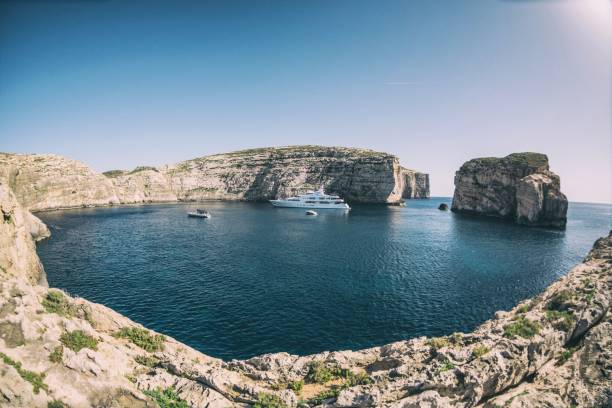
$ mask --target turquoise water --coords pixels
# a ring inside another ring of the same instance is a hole
[[[212,212],[211,220],[187,218],[185,213],[198,205],[177,204],[76,210],[38,214],[52,229],[53,238],[39,243],[38,250],[48,275],[49,285],[106,305],[151,328],[174,337],[210,355],[226,359],[243,358],[263,353],[283,351],[302,354],[331,350],[362,348],[423,335],[442,335],[457,331],[470,331],[499,310],[508,309],[522,299],[535,295],[581,260],[597,238],[606,234],[610,228],[612,205],[570,203],[567,231],[523,227],[504,222],[458,215],[436,209],[441,202],[450,203],[450,198],[408,201],[408,207],[356,206],[348,213],[321,210],[318,217],[305,216],[303,210],[274,208],[268,204],[219,202],[201,204]]]

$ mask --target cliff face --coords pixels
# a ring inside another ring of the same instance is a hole
[[[54,155],[25,155],[0,153],[0,176],[13,191],[21,204],[32,211],[61,208],[71,208],[87,206],[99,206],[119,203],[112,183],[104,176],[95,172],[82,163]]]
[[[291,147],[254,149],[199,158],[160,168],[138,167],[132,171],[113,170],[100,175],[79,162],[52,155],[26,155],[0,154],[0,176],[5,179],[25,207],[34,211],[61,208],[152,202],[184,201],[213,199],[259,201],[289,196],[324,186],[328,192],[335,193],[352,202],[377,203],[397,203],[403,198],[425,198],[429,196],[428,175],[401,168],[397,156],[361,149],[312,146]]]
[[[58,290],[39,285],[43,271],[37,257],[26,210],[22,208],[4,182],[0,182],[0,346],[0,405],[14,407],[45,407],[52,401],[61,401],[71,407],[153,407],[163,391],[165,399],[181,398],[188,406],[214,408],[260,406],[296,407],[301,399],[301,407],[515,407],[570,406],[599,407],[611,404],[609,368],[612,364],[612,323],[608,316],[612,275],[612,233],[596,242],[594,248],[581,264],[538,296],[522,303],[509,312],[500,312],[473,332],[429,339],[423,337],[358,351],[325,352],[308,356],[275,353],[238,361],[225,362],[202,354],[172,339],[148,330],[104,306],[69,296]]]
[[[566,223],[567,199],[560,189],[560,178],[549,170],[548,159],[546,155],[535,153],[516,153],[502,158],[486,158],[474,159],[464,163],[455,176],[455,190],[452,206],[452,211],[472,213],[511,219],[521,224],[540,226],[564,227]]]
[[[402,198],[409,199],[424,199],[430,197],[429,184],[429,175],[424,173],[417,172],[413,170],[402,168],[401,172],[402,172],[404,186],[403,189]]]
[[[298,146],[296,147],[255,149],[205,157],[184,162],[164,170],[169,178],[172,190],[183,200],[217,198],[259,201],[294,195],[309,189],[317,189],[323,185],[329,193],[335,193],[352,202],[381,203],[396,203],[402,198],[404,182],[402,170],[397,157],[368,150],[311,146]]]

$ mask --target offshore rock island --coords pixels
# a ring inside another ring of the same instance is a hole
[[[288,196],[324,186],[327,191],[340,195],[349,202],[394,204],[406,199],[429,197],[429,175],[402,167],[397,156],[364,149],[312,146],[292,146],[292,147],[252,149],[203,157],[161,167],[140,166],[131,171],[114,170],[99,174],[80,162],[53,155],[30,155],[0,154],[1,174],[24,206],[33,211],[91,206],[158,202],[191,201],[215,199],[226,200],[264,201]]]
[[[504,218],[526,225],[564,228],[566,224],[568,203],[566,196],[560,190],[560,177],[549,170],[548,156],[538,153],[514,153],[502,158],[477,158],[464,163],[455,175],[455,191],[452,204],[452,211]]]

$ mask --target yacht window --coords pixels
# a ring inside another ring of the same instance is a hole
[[[329,204],[329,202],[320,201],[319,204]]]
[[[314,201],[305,201],[306,203],[313,204],[316,202]]]

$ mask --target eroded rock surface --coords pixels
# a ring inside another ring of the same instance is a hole
[[[515,153],[502,158],[481,158],[468,161],[455,173],[455,190],[452,205],[452,211],[470,213],[511,219],[518,223],[532,226],[565,227],[568,203],[566,197],[560,190],[560,178],[549,170],[547,155],[536,153]]]

